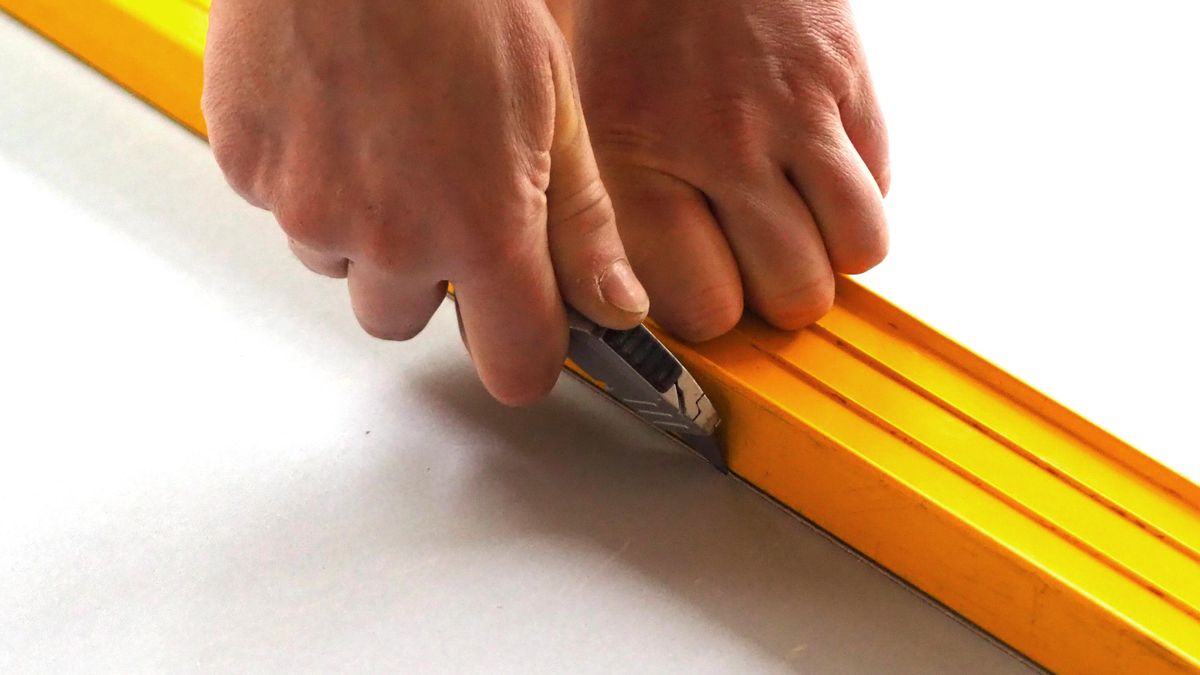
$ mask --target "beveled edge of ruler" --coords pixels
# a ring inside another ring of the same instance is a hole
[[[1166,672],[1200,667],[1200,624],[1195,622],[1194,605],[1164,592],[1161,561],[1131,559],[1124,545],[1144,542],[1176,560],[1194,560],[1200,523],[1200,488],[850,281],[841,278],[835,311],[813,329],[784,335],[748,318],[731,335],[701,346],[685,346],[658,332],[703,383],[728,420],[723,428],[733,470],[749,482],[1035,660],[1059,671]],[[99,0],[82,9],[62,0],[0,0],[1,7],[198,133],[205,133],[199,106],[207,0]],[[1144,529],[1145,540],[1126,526],[1121,537],[1099,547],[1071,533],[1070,515],[1058,503],[1035,504],[1038,494],[1007,494],[995,486],[1031,476],[1111,523]],[[975,441],[1006,463],[1006,473],[970,466],[970,453],[934,442],[941,425],[977,428]],[[896,415],[890,395],[868,400],[879,387],[894,389],[898,398],[919,396],[928,415],[920,429]],[[844,362],[861,380],[836,382],[837,365],[820,376],[804,366],[816,351]]]
[[[837,307],[813,328],[787,335],[748,318],[733,333],[696,348],[665,338],[710,394],[727,420],[724,433],[732,471],[1023,653],[1054,670],[1097,672],[1176,672],[1200,667],[1200,625],[1195,592],[1200,589],[1200,514],[1193,486],[1147,459],[1139,463],[1139,453],[847,279],[839,279]]]
[[[908,339],[938,354],[948,362],[970,373],[976,378],[1081,439],[1097,451],[1111,458],[1194,507],[1200,508],[1200,486],[1058,402],[933,328],[920,321],[872,291],[848,279],[839,281],[839,295],[844,304],[852,303],[858,313],[872,316],[897,330],[907,330]]]

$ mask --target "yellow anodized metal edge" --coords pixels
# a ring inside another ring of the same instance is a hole
[[[704,345],[684,345],[657,331],[701,382],[722,413],[724,441],[734,473],[1036,661],[1056,671],[1088,673],[1200,672],[1200,488],[1042,395],[849,280],[841,278],[836,308],[813,328],[793,333],[778,332],[749,317],[732,333]],[[199,103],[208,0],[0,0],[0,6],[198,133],[205,133]]]

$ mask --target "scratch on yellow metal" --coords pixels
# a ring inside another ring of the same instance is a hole
[[[689,347],[656,330],[699,380],[722,413],[724,440],[733,472],[1041,664],[1064,673],[1200,672],[1200,489],[849,280],[841,279],[835,309],[813,329],[782,334],[749,317],[734,332],[704,345]],[[82,7],[69,0],[0,0],[1,6],[202,135],[204,128],[198,105],[208,0],[95,0]]]

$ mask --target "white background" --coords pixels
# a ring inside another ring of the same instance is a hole
[[[1194,480],[1200,480],[1200,437],[1193,426],[1200,410],[1200,261],[1200,4],[1183,0],[1129,3],[1019,0],[1005,3],[859,0],[855,5],[892,136],[894,186],[887,205],[893,230],[893,256],[865,279],[869,285],[924,320]]]
[[[314,278],[291,260],[269,218],[243,207],[224,187],[202,143],[6,19],[0,21],[0,211],[7,254],[0,276],[7,323],[0,345],[0,670],[269,670],[500,669],[513,671],[846,672],[1010,672],[1021,664],[753,494],[565,383],[547,403],[515,413],[488,402],[466,366],[451,317],[443,311],[428,333],[410,345],[383,344],[358,333],[339,284]],[[1200,60],[1191,3],[1111,4],[878,2],[857,5],[894,143],[893,256],[867,283],[926,320],[1181,470],[1200,477],[1191,420],[1197,379],[1194,252],[1199,108],[1191,71]]]

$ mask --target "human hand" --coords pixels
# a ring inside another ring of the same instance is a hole
[[[682,337],[696,341],[715,337],[734,327],[746,304],[779,328],[796,329],[818,320],[833,304],[834,272],[860,273],[876,265],[887,253],[887,229],[882,203],[889,181],[886,133],[848,6],[844,0],[777,0],[696,2],[689,0],[555,0],[568,5],[555,13],[574,17],[575,62],[596,156],[616,207],[619,228],[634,268],[654,301],[654,319]]]
[[[483,384],[501,402],[523,405],[547,393],[558,377],[568,342],[563,300],[596,322],[615,329],[635,326],[647,313],[648,297],[629,267],[614,224],[612,207],[594,162],[564,40],[541,0],[346,0],[340,1],[214,0],[205,59],[204,110],[213,151],[230,184],[251,203],[273,212],[302,263],[320,274],[347,278],[354,313],[368,334],[402,341],[419,333],[445,297],[446,281],[454,282],[466,340]]]

